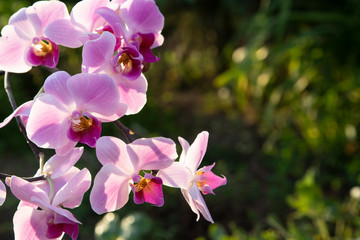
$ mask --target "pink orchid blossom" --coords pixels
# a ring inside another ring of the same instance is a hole
[[[134,202],[138,204],[145,202],[151,203],[157,206],[162,206],[164,202],[162,190],[161,186],[162,180],[147,173],[142,176],[141,172],[145,171],[162,169],[171,165],[177,157],[176,149],[176,145],[171,139],[160,137],[138,139],[129,144],[125,144],[122,140],[114,137],[101,137],[98,141],[96,149],[97,157],[103,166],[97,174],[94,180],[94,184],[90,196],[90,202],[93,209],[96,213],[100,214],[117,210],[123,207],[127,202],[129,198],[129,194],[131,190],[134,192]]]
[[[132,47],[125,48],[114,55],[114,48],[116,44],[116,39],[112,33],[104,32],[99,39],[88,41],[83,48],[83,54],[82,71],[86,73],[105,73],[113,78],[120,92],[120,101],[128,106],[126,115],[138,113],[142,109],[146,102],[147,81],[145,77],[141,72],[140,62],[142,62],[141,55],[137,55],[137,50]],[[136,79],[132,79],[135,75]]]
[[[68,234],[72,239],[76,239],[79,231],[78,226],[79,222],[70,211],[61,207],[72,208],[79,206],[82,200],[84,194],[89,188],[91,184],[91,176],[88,170],[85,168],[71,177],[60,189],[55,190],[50,183],[52,180],[50,176],[48,180],[51,191],[49,194],[35,184],[14,176],[10,178],[10,188],[13,194],[24,203],[19,205],[19,207],[15,213],[13,220],[15,236],[15,239],[61,239],[64,233]]]
[[[5,185],[1,180],[0,183],[0,206],[3,205],[4,201],[5,203],[6,195],[6,189]]]
[[[45,32],[56,26],[48,27],[53,21],[61,19],[69,19],[70,17],[65,4],[59,1],[39,1],[29,7],[20,9],[19,11],[12,15],[9,20],[9,24],[4,27],[1,32],[0,43],[0,70],[18,73],[28,72],[33,66],[44,65],[52,68],[57,65],[59,57],[59,51],[57,43],[55,40],[45,34]]]
[[[39,96],[35,101],[30,113],[26,128],[29,139],[40,147],[47,148],[54,148],[60,154],[65,154],[70,150],[79,142],[95,147],[96,141],[100,137],[101,129],[101,122],[111,122],[123,116],[126,110],[126,106],[119,101],[119,93],[111,77],[103,74],[92,74],[82,73],[71,76],[65,72],[60,71],[49,76],[44,83],[44,87],[45,93]]]
[[[67,73],[63,71],[58,71],[49,76],[45,81],[44,86],[44,92],[36,100],[25,103],[16,110],[0,124],[0,128],[4,126],[10,121],[12,117],[20,115],[28,115],[26,127],[27,134],[30,140],[40,147],[45,148],[54,148],[58,154],[63,155],[73,149],[78,142],[86,144],[94,148],[97,140],[100,136],[101,130],[101,122],[111,122],[123,116],[126,111],[126,105],[120,103],[120,97],[119,92],[111,77],[104,74],[92,74],[82,73],[71,76]],[[30,113],[28,113],[30,106],[31,108]]]
[[[144,62],[155,62],[160,60],[152,54],[151,49],[163,44],[164,39],[161,34],[164,24],[164,18],[153,0],[135,0],[133,1],[127,1],[122,4],[118,12],[106,7],[101,7],[95,11],[106,20],[108,25],[112,29],[111,31],[117,39],[123,39],[123,45],[127,46],[132,45],[136,47],[140,52],[144,59]]]
[[[175,162],[168,168],[160,170],[157,176],[163,180],[163,184],[172,187],[181,188],[181,191],[184,197],[190,206],[193,212],[197,214],[197,220],[199,220],[201,213],[207,221],[214,223],[214,222],[204,200],[200,192],[204,194],[213,193],[213,189],[226,184],[227,181],[225,177],[219,177],[212,173],[211,170],[215,164],[210,165],[197,170],[203,158],[206,151],[208,140],[208,132],[204,131],[197,135],[197,137],[191,147],[185,139],[178,137],[183,150],[179,162]]]
[[[130,42],[138,47],[140,52],[144,58],[144,62],[155,62],[159,60],[159,58],[154,56],[150,50],[154,48],[163,45],[164,37],[160,34],[164,26],[164,17],[159,10],[154,0],[128,0],[121,5],[119,10],[121,18],[125,23],[128,30],[126,36]]]

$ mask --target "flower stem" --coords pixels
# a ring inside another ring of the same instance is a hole
[[[134,135],[135,133],[124,125],[118,120],[117,120],[114,122],[116,126],[120,129],[128,141],[130,143],[134,141],[135,140]]]
[[[27,136],[25,127],[20,117],[18,116],[16,119],[18,126],[20,130],[23,134],[28,144],[33,152],[35,156],[38,161],[40,160],[40,155],[42,154],[38,148],[34,143],[29,140]],[[10,83],[10,76],[9,72],[5,72],[4,81],[4,88],[6,92],[12,108],[14,112],[16,110],[17,106],[15,99],[13,95]]]
[[[21,177],[21,178],[30,182],[42,180],[45,180],[45,176],[43,175],[39,176],[33,177]],[[4,180],[9,177],[9,178],[14,175],[4,173],[0,173],[0,179]]]

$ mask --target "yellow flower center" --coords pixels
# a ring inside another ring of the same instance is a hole
[[[80,118],[76,119],[72,119],[71,123],[71,127],[73,131],[78,132],[80,132],[90,127],[91,126],[93,121],[91,117],[87,118],[88,117],[81,116]]]
[[[45,56],[52,51],[53,48],[51,42],[46,40],[41,40],[34,44],[34,51],[35,55],[40,56]]]
[[[204,181],[197,181],[197,186],[199,187],[203,187],[204,185]],[[197,176],[205,174],[204,173],[204,171],[197,171],[196,174]]]
[[[151,180],[152,179],[148,179],[141,177],[141,179],[138,183],[134,185],[135,187],[135,191],[138,192],[142,190],[142,189],[146,187]]]
[[[132,63],[131,58],[127,55],[129,54],[123,53],[121,54],[120,55],[118,60],[118,64],[121,66],[121,70],[125,72],[129,72],[130,71],[132,67]]]

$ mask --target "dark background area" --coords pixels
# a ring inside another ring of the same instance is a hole
[[[104,217],[92,212],[86,193],[82,206],[72,211],[81,222],[79,239],[95,239],[95,225],[102,220],[103,232],[96,239],[172,239],[345,239],[360,237],[359,197],[360,165],[358,136],[360,119],[359,109],[360,95],[360,2],[356,0],[333,1],[263,0],[156,0],[157,5],[165,17],[164,44],[153,51],[162,59],[152,65],[145,74],[149,83],[147,104],[139,114],[124,117],[120,120],[140,137],[166,136],[176,141],[180,135],[191,143],[202,130],[210,131],[209,145],[202,166],[216,162],[213,173],[226,175],[228,184],[215,190],[215,196],[204,196],[216,224],[211,224],[201,218],[198,222],[178,189],[164,188],[165,204],[162,208],[135,204],[130,200],[122,209]],[[38,168],[36,161],[14,121],[0,131],[0,171],[21,176],[32,176]],[[11,82],[18,105],[33,98],[50,72],[41,68],[34,68],[26,74],[11,74]],[[1,208],[0,239],[13,239],[12,216],[18,203],[8,190],[7,200]],[[68,49],[60,47],[60,61],[58,67],[72,75],[80,72],[81,49]],[[32,5],[32,1],[18,1],[2,0],[0,4],[0,27],[6,25],[10,16],[20,8]],[[87,148],[77,167],[88,167],[94,177],[100,166],[92,149]],[[0,90],[0,119],[5,119],[11,112],[5,92]],[[120,131],[112,124],[103,124],[103,134],[124,138]],[[77,1],[66,1],[69,11]],[[46,158],[54,153],[46,150]]]

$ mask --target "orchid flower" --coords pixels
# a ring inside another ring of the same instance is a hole
[[[85,143],[91,147],[95,147],[96,141],[100,136],[101,130],[101,122],[110,122],[122,117],[126,110],[126,106],[119,101],[119,93],[113,81],[109,76],[102,74],[90,74],[82,73],[71,76],[65,72],[60,71],[49,76],[44,83],[44,87],[45,93],[39,96],[35,101],[30,113],[26,128],[29,139],[40,147],[47,148],[54,148],[60,154],[65,154],[75,146],[77,142]]]
[[[15,236],[15,239],[61,239],[65,232],[73,239],[77,238],[79,229],[78,228],[79,221],[74,217],[72,213],[61,207],[72,208],[79,206],[82,200],[83,195],[89,188],[91,184],[91,176],[88,170],[84,168],[76,174],[69,180],[57,191],[50,191],[50,194],[46,192],[35,184],[27,181],[13,175],[10,180],[10,188],[13,194],[19,199],[26,203],[20,206],[15,213],[13,220]],[[49,188],[52,188],[52,179],[47,177],[49,184]]]
[[[116,44],[116,39],[112,33],[104,32],[99,39],[88,41],[83,48],[83,54],[82,71],[86,73],[105,73],[113,78],[120,92],[120,101],[128,106],[126,115],[138,113],[142,109],[146,102],[147,81],[145,77],[141,72],[140,64],[142,60],[140,54],[137,58],[133,58],[136,54],[136,50],[130,47],[126,50],[119,52],[114,55],[114,48]],[[123,75],[126,75],[132,79],[127,78]],[[137,79],[133,79],[134,74]]]
[[[181,188],[181,191],[184,197],[190,206],[193,212],[197,214],[197,220],[199,220],[201,213],[207,221],[214,223],[210,213],[202,196],[201,193],[206,194],[210,193],[214,194],[213,189],[226,184],[227,181],[225,177],[216,176],[211,170],[215,164],[210,165],[197,170],[203,158],[206,151],[208,140],[208,132],[204,131],[197,135],[197,137],[191,147],[185,139],[178,137],[183,150],[179,162],[175,162],[168,168],[160,170],[157,176],[163,180],[163,184],[172,187]]]
[[[125,22],[127,30],[126,35],[127,39],[134,45],[138,46],[140,52],[144,58],[144,62],[155,62],[160,60],[152,54],[151,49],[163,45],[164,37],[160,34],[164,26],[164,17],[159,10],[154,0],[128,0],[121,5],[119,10],[121,19]]]
[[[63,71],[58,71],[49,76],[45,81],[44,86],[45,93],[40,94],[33,102],[28,102],[22,105],[0,124],[0,128],[8,123],[12,117],[24,114],[28,114],[26,129],[29,139],[38,146],[44,148],[54,148],[58,154],[63,155],[73,149],[78,142],[86,144],[91,147],[95,147],[96,141],[100,136],[101,130],[101,122],[111,122],[123,116],[126,111],[126,106],[120,102],[119,92],[114,83],[111,77],[103,74],[90,74],[82,73],[71,76],[67,73]],[[27,112],[31,105],[30,113]]]
[[[103,166],[97,174],[94,180],[94,184],[90,194],[90,202],[93,209],[96,213],[100,214],[117,210],[123,207],[127,202],[129,198],[129,194],[131,190],[134,192],[134,202],[138,204],[145,202],[151,203],[157,206],[162,206],[164,202],[161,185],[163,181],[158,177],[152,175],[146,171],[162,169],[170,166],[177,157],[176,148],[175,144],[171,139],[160,137],[138,139],[128,145],[118,138],[108,136],[99,138],[96,148],[96,154],[98,159]]]
[[[12,15],[9,20],[9,24],[4,27],[1,32],[0,43],[0,70],[18,73],[23,73],[29,71],[33,66],[44,65],[52,68],[57,65],[59,57],[59,51],[57,43],[55,40],[45,34],[46,32],[57,26],[49,26],[53,21],[61,19],[69,19],[70,17],[65,4],[59,1],[39,1],[29,7],[20,9],[19,11]]]
[[[6,198],[6,189],[5,185],[1,180],[0,182],[0,206],[3,205],[4,202]]]

